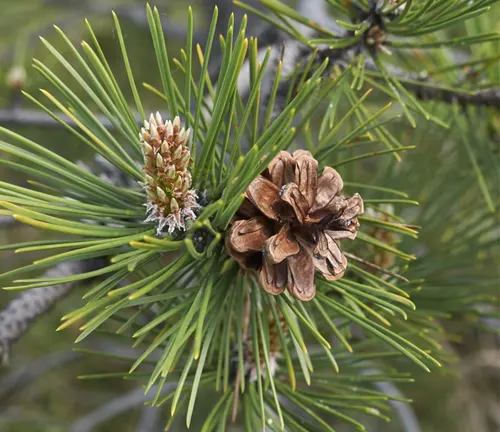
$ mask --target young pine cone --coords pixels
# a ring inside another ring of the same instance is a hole
[[[144,126],[141,130],[140,136],[144,157],[144,170],[146,181],[141,183],[148,195],[147,209],[148,215],[146,222],[154,221],[158,222],[157,232],[159,236],[166,225],[169,235],[176,229],[186,229],[186,220],[196,218],[195,210],[198,206],[196,192],[190,189],[192,182],[191,174],[188,169],[191,162],[190,152],[186,144],[189,138],[190,130],[181,129],[180,118],[175,116],[174,121],[167,121],[163,124],[161,116],[157,112],[156,116],[151,115],[149,122],[145,122]]]
[[[282,293],[287,288],[292,295],[301,301],[309,301],[316,295],[315,272],[319,272],[328,280],[333,281],[342,277],[346,269],[347,261],[339,246],[339,239],[354,239],[359,228],[357,216],[363,213],[363,201],[357,193],[350,199],[340,195],[343,185],[342,179],[335,169],[328,167],[318,176],[318,163],[308,151],[298,150],[291,154],[283,151],[278,154],[263,174],[256,178],[247,188],[245,201],[233,220],[226,241],[227,252],[244,268],[258,271],[261,285],[269,293],[275,295]]]

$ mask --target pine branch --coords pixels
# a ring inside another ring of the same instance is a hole
[[[414,73],[408,72],[393,66],[386,66],[387,70],[396,78],[402,80],[421,81],[421,84],[406,82],[402,82],[406,89],[413,92],[420,100],[435,100],[445,102],[450,104],[482,106],[500,108],[500,89],[486,89],[470,93],[466,93],[467,90],[461,91],[454,91],[450,89],[441,88],[442,84],[427,77],[425,73]],[[365,68],[374,72],[379,72],[372,59],[368,59],[365,63]]]
[[[384,3],[375,0],[370,2],[366,10],[356,3],[351,6],[354,12],[351,24],[354,28],[358,25],[364,24],[369,25],[357,34],[352,30],[346,31],[340,31],[336,21],[331,19],[324,7],[328,2],[321,2],[323,7],[317,6],[318,13],[312,12],[315,8],[308,2],[298,4],[303,21],[298,19],[294,13],[290,12],[295,22],[295,26],[300,30],[304,37],[301,41],[297,40],[289,33],[284,41],[277,41],[272,47],[272,52],[281,52],[281,58],[285,65],[282,72],[282,80],[280,84],[281,94],[287,94],[293,77],[286,66],[290,64],[293,71],[295,65],[306,65],[313,51],[304,45],[304,41],[311,38],[318,37],[316,29],[321,33],[321,29],[338,35],[334,38],[330,36],[325,39],[312,39],[316,41],[318,64],[329,58],[329,70],[335,67],[345,70],[349,65],[353,65],[357,56],[361,53],[365,54],[363,67],[369,71],[383,75],[376,65],[376,59],[381,51],[387,52],[391,44],[385,42],[386,32],[386,23],[395,20],[404,9],[403,4],[398,12],[386,14],[382,11]],[[473,93],[467,89],[459,89],[445,88],[445,84],[432,80],[424,74],[415,74],[404,71],[384,62],[384,68],[409,91],[413,93],[419,100],[436,100],[450,104],[482,106],[500,108],[500,89],[496,88],[480,90]],[[454,60],[468,61],[467,56],[459,51],[444,47],[443,52]],[[275,63],[274,71],[268,74],[272,79],[277,66],[276,55],[271,55],[271,64]],[[354,40],[348,46],[342,47],[342,41],[343,37],[347,42],[351,36]],[[279,4],[267,6],[272,10],[280,10]],[[328,39],[337,47],[332,49]],[[419,81],[423,84],[407,81]]]
[[[488,89],[478,91],[472,94],[465,89],[456,91],[443,87],[443,83],[431,79],[420,73],[411,73],[387,64],[386,68],[393,77],[401,81],[403,86],[421,100],[434,100],[464,106],[470,105],[500,108],[500,89]],[[278,64],[281,60],[281,80],[278,87],[278,93],[275,103],[273,118],[283,110],[286,104],[286,98],[295,76],[294,73],[298,64],[305,66],[314,52],[303,46],[301,42],[291,39],[287,39],[281,42],[277,42],[271,45],[269,64],[263,80],[262,91],[263,107],[267,105]],[[329,59],[329,72],[337,66],[341,71],[346,69],[363,50],[363,44],[359,44],[338,49],[325,48],[319,49],[316,54],[316,62],[320,65],[324,60]],[[250,86],[249,74],[243,73],[238,77],[238,91],[245,97],[249,96]],[[380,73],[372,58],[366,57],[364,66],[367,71]],[[264,57],[267,47],[259,49],[258,56],[259,60]],[[420,81],[421,84],[408,81]]]
[[[60,367],[75,360],[80,357],[79,353],[68,350],[64,350],[49,354],[45,357],[19,367],[4,377],[0,381],[0,398],[12,396],[11,395],[16,391],[34,382],[47,373],[52,370]]]
[[[408,90],[414,93],[416,97],[422,100],[436,100],[450,104],[482,106],[500,108],[500,89],[489,89],[481,90],[471,94],[465,90],[461,91],[442,88],[442,83],[430,79],[421,74],[409,73],[393,66],[387,66],[388,71],[395,79],[404,80],[400,83]],[[340,49],[325,49],[318,52],[319,60],[329,59],[331,68],[335,66],[345,69],[361,51],[362,46],[358,45]],[[370,71],[375,72],[380,72],[372,59],[368,58],[365,62],[365,68]],[[421,84],[405,82],[405,80],[421,81]]]
[[[219,18],[216,25],[216,34],[224,34],[231,14],[234,14],[236,20],[241,20],[244,12],[241,8],[235,7],[231,1],[221,2],[218,0],[203,0],[200,6],[209,17],[217,5]],[[248,16],[249,20],[249,30],[254,37],[258,39],[260,46],[271,46],[277,43],[284,36],[278,29],[266,22],[264,22],[258,17],[252,14]],[[210,57],[210,63],[208,69],[211,80],[215,81],[219,73],[223,54],[220,49],[220,47],[216,45]],[[254,7],[264,9],[259,1],[251,5]]]
[[[145,395],[143,388],[138,388],[120,397],[116,398],[105,404],[81,418],[77,420],[70,426],[69,431],[72,432],[91,432],[99,425],[119,415],[148,401],[152,396]],[[163,395],[170,393],[175,389],[176,385],[175,383],[165,383],[160,393]],[[157,390],[157,385],[151,389],[151,394],[154,394]]]
[[[65,350],[52,353],[28,363],[17,365],[17,368],[0,379],[0,399],[6,398],[10,398],[13,394],[34,383],[40,378],[49,372],[81,358],[86,349],[102,352],[111,355],[123,357],[134,358],[140,354],[140,351],[129,346],[115,343],[106,338],[101,339],[99,338],[84,346],[83,351],[73,350]]]
[[[422,100],[436,100],[452,104],[456,104],[465,106],[470,105],[481,107],[489,107],[500,108],[500,90],[491,89],[479,91],[473,94],[466,94],[443,89],[433,88],[406,83],[404,84],[407,89],[413,91],[418,98]]]
[[[67,295],[77,283],[68,283],[24,291],[11,301],[0,313],[0,359],[7,363],[10,346],[28,330],[30,324],[40,316],[44,314],[57,302]],[[103,266],[104,258],[96,258],[88,261],[64,262],[47,271],[43,277],[52,278],[75,275],[98,269]],[[116,186],[123,187],[132,187],[135,181],[97,153],[94,158],[95,165],[98,169],[100,178]],[[11,217],[0,217],[0,226],[9,224],[16,219]],[[93,171],[83,163],[77,163],[89,172]]]
[[[57,285],[24,291],[12,300],[0,313],[0,357],[4,363],[8,362],[10,346],[16,341],[29,329],[30,325],[38,318],[43,315],[58,301],[68,294],[78,284],[74,283],[65,283]],[[43,276],[47,278],[54,278],[68,276],[88,271],[97,267],[101,266],[101,260],[97,259],[87,261],[77,261],[73,262],[69,261],[61,263],[47,271]]]

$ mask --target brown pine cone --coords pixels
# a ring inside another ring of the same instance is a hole
[[[347,261],[339,246],[339,239],[354,239],[359,228],[357,216],[363,213],[363,201],[357,193],[350,199],[340,195],[344,183],[335,168],[326,167],[318,177],[318,163],[308,151],[298,150],[292,154],[281,151],[265,171],[250,184],[246,192],[246,200],[233,220],[226,239],[227,252],[244,268],[258,271],[261,284],[266,291],[275,295],[282,293],[286,287],[292,295],[301,301],[309,301],[316,295],[315,272],[319,272],[329,281],[342,278],[346,268]]]

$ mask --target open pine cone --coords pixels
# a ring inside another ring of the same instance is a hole
[[[347,261],[339,246],[339,239],[354,239],[359,228],[357,216],[363,213],[363,201],[357,193],[350,199],[340,195],[344,183],[337,171],[327,166],[318,177],[318,163],[308,151],[299,150],[291,154],[284,151],[280,152],[265,171],[250,184],[246,192],[246,199],[233,220],[226,239],[227,252],[244,268],[258,271],[261,285],[269,294],[278,295],[287,288],[292,295],[301,301],[309,301],[316,295],[315,272],[320,272],[328,281],[336,280],[342,277],[346,269]]]

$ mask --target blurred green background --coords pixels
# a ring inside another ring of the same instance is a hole
[[[0,369],[0,432],[52,432],[67,431],[132,432],[161,431],[167,420],[167,411],[143,408],[135,382],[76,379],[83,374],[118,371],[126,369],[122,363],[72,353],[71,348],[78,329],[55,332],[61,316],[81,303],[81,292],[74,292],[33,326],[24,338],[15,345],[9,367]],[[41,58],[64,78],[64,73],[46,53],[37,36],[41,34],[57,47],[62,48],[51,25],[58,24],[77,45],[86,35],[84,17],[90,20],[108,60],[120,83],[126,81],[112,25],[111,9],[120,16],[128,51],[138,82],[147,81],[155,86],[157,75],[148,73],[154,64],[143,1],[67,0],[0,0],[0,125],[8,127],[73,160],[86,160],[90,156],[78,141],[60,127],[49,124],[38,125],[30,120],[34,106],[21,98],[15,78],[19,78],[22,89],[34,94],[45,84],[39,75],[31,69],[30,58]],[[475,330],[461,331],[462,340],[450,341],[448,347],[459,359],[443,374],[427,374],[415,369],[415,384],[401,386],[405,395],[414,400],[413,408],[419,420],[422,432],[488,432],[500,424],[500,358],[498,338]],[[162,0],[156,3],[166,22],[167,42],[174,51],[182,46],[186,1]],[[197,18],[196,36],[201,44],[207,27],[207,19],[214,4],[220,5],[221,26],[233,8],[230,2],[194,0],[193,5]],[[0,244],[39,239],[49,234],[18,224],[9,224],[0,229]],[[0,253],[0,272],[31,262],[35,254]],[[390,424],[373,424],[368,430],[394,432],[407,430],[396,420]],[[0,180],[22,184],[25,180],[20,174],[1,167]],[[262,32],[262,23],[254,18],[249,22],[250,33]],[[84,429],[88,417],[103,420],[97,427]],[[417,147],[415,158],[419,160],[430,150],[428,145]],[[13,294],[0,292],[0,308],[7,303]],[[157,99],[150,95],[145,101],[150,110],[156,109]],[[112,351],[133,355],[122,346],[108,347]],[[101,347],[109,342],[96,340],[91,347]],[[171,430],[184,430],[181,419]],[[20,66],[26,75],[12,75]],[[491,421],[491,413],[496,413],[497,418]],[[116,406],[122,408],[110,416]]]

